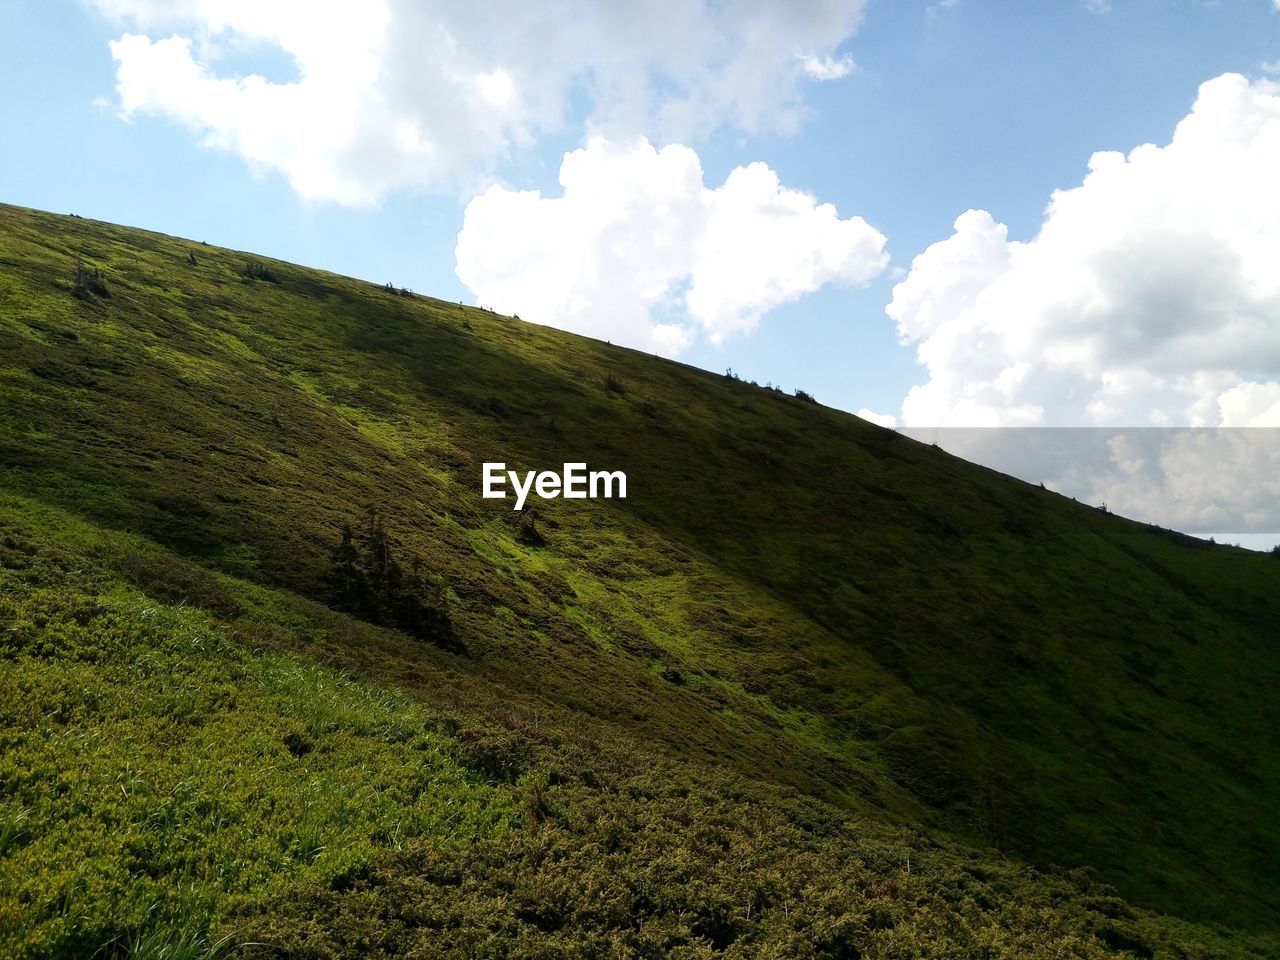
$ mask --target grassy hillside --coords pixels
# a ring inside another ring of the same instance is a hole
[[[841,413],[748,384],[504,317],[240,253],[94,222],[0,206],[0,649],[5,657],[0,795],[0,931],[30,956],[190,945],[192,954],[253,939],[292,951],[483,954],[517,942],[532,956],[614,952],[809,955],[1267,955],[1280,922],[1280,706],[1280,562],[1153,531],[966,463]],[[332,556],[345,524],[360,530],[375,508],[404,568],[446,595],[451,637],[411,636],[335,611]],[[538,501],[534,521],[480,495],[480,464],[496,459],[522,471],[576,461],[628,473],[627,500]]]

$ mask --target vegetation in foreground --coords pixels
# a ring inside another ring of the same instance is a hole
[[[293,955],[488,955],[1265,956],[1276,952],[1277,852],[1280,567],[1271,559],[1147,529],[973,466],[808,401],[492,314],[139,231],[0,206],[0,561],[0,712],[0,940],[19,956],[201,956],[235,949]],[[479,497],[479,464],[492,458],[526,470],[578,459],[629,474],[627,501],[540,503],[534,516]],[[396,566],[369,562],[381,536]]]
[[[411,693],[360,681],[310,655],[332,640],[388,658],[413,658],[415,642],[296,597],[204,571],[133,536],[107,533],[59,512],[11,497],[0,503],[1,704],[0,941],[12,957],[487,957],[626,956],[958,957],[1269,956],[1276,942],[1197,926],[1132,908],[1085,870],[1046,872],[921,831],[900,828],[709,766],[668,760],[610,729],[472,680],[431,681]],[[155,599],[177,584],[204,607]]]

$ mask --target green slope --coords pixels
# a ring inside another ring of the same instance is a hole
[[[694,797],[725,830],[769,849],[787,883],[859,862],[880,883],[912,876],[806,827],[763,829],[761,819],[807,806],[910,850],[895,829],[927,830],[948,872],[986,846],[1041,866],[1085,867],[1140,907],[1231,927],[1274,932],[1280,919],[1279,709],[1280,562],[1156,532],[973,466],[838,412],[691,368],[492,314],[243,254],[88,221],[0,206],[0,481],[18,547],[0,624],[17,689],[42,710],[6,714],[3,800],[32,851],[37,816],[61,823],[69,801],[44,794],[30,764],[60,764],[54,745],[31,754],[48,711],[67,699],[76,735],[160,742],[142,718],[213,710],[233,756],[265,755],[232,732],[240,724],[278,745],[298,698],[221,706],[215,691],[276,690],[265,676],[341,668],[351,698],[407,697],[407,712],[444,701],[461,720],[436,721],[442,796],[457,795],[470,852],[498,885],[534,833],[567,863],[604,841],[574,820],[627,792],[598,786],[638,777],[659,794],[648,812],[609,810],[659,829]],[[437,845],[396,844],[396,785],[388,811],[345,826],[349,849],[280,861],[228,835],[244,879],[219,883],[184,860],[204,890],[193,925],[268,912],[286,926],[295,883],[316,885],[308,904],[345,929],[412,878],[456,869]],[[443,583],[463,655],[360,625],[301,598],[324,602],[331,547],[374,505],[400,553]],[[106,594],[112,604],[187,604],[171,617],[208,624],[228,645],[190,678],[187,707],[158,689],[152,712],[108,692],[155,635],[126,625],[96,646],[61,648],[53,623],[78,623]],[[480,499],[480,464],[491,459],[525,470],[574,461],[628,472],[627,500],[538,502],[536,546],[506,502]],[[1085,889],[995,859],[1018,882],[985,894],[997,928],[1040,903],[1088,950],[1125,946],[1125,932],[1099,940]],[[595,786],[531,758],[522,783],[504,786],[491,754],[565,750],[577,743]],[[352,786],[360,781],[361,719],[315,781]],[[121,898],[121,914],[101,913],[100,942],[146,927]],[[92,581],[81,587],[33,574],[47,551]],[[544,939],[599,923],[566,910],[557,924],[519,921]],[[77,261],[102,269],[106,294],[73,295]],[[913,895],[958,911],[965,898],[922,877]],[[637,848],[622,883],[654,884],[652,857]],[[48,835],[101,863],[81,824]],[[457,765],[469,744],[459,723],[485,729],[478,766]],[[711,909],[747,945],[744,904]],[[75,706],[71,676],[105,685],[101,697]],[[384,767],[391,782],[416,735],[392,742]],[[344,708],[337,710],[306,736],[342,736]],[[1159,927],[1169,944],[1213,936],[1200,929]],[[730,945],[710,927],[683,933],[690,943]],[[424,813],[415,837],[456,836]],[[29,607],[36,587],[55,613],[44,623]],[[93,782],[115,768],[107,756],[81,770]],[[71,902],[51,868],[48,896]],[[749,936],[783,944],[783,926]]]

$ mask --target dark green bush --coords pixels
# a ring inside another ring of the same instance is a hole
[[[80,299],[89,299],[94,296],[101,297],[106,297],[110,295],[104,276],[100,268],[94,267],[87,267],[82,263],[78,263],[75,271],[73,285],[73,294]]]
[[[339,542],[332,549],[325,579],[326,602],[334,609],[374,624],[399,629],[414,637],[455,652],[463,649],[454,629],[449,612],[447,595],[439,582],[425,573],[416,559],[407,571],[396,558],[396,550],[378,512],[371,508],[358,535],[350,524],[343,526]]]
[[[248,281],[261,281],[276,284],[281,283],[281,278],[271,269],[256,261],[247,261],[242,268],[241,275]]]
[[[528,738],[513,730],[478,730],[463,730],[460,736],[460,760],[468,768],[492,780],[500,782],[515,782],[526,769],[532,759],[532,746]]]

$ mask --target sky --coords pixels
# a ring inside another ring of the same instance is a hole
[[[465,301],[750,379],[806,390],[827,404],[897,427],[1280,427],[1280,0],[633,0],[629,3],[377,0],[0,0],[0,201],[135,225]],[[1274,484],[1280,464],[1256,455],[1240,483]]]

